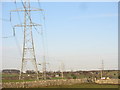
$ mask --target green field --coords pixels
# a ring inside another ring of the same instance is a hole
[[[118,88],[118,85],[106,85],[92,84],[77,84],[73,85],[66,85],[54,86],[42,87],[38,87],[41,88]]]
[[[43,87],[39,86],[36,88],[118,88],[118,85],[104,85],[96,84],[93,82],[87,82],[83,84],[67,85],[49,86],[45,86]],[[2,81],[3,83],[12,82],[27,82],[36,81],[36,77],[35,74],[23,74],[24,78],[24,80],[19,80],[19,74],[13,73],[4,73],[2,74],[0,74],[1,75],[2,75]],[[99,80],[99,73],[98,75],[95,71],[93,74],[93,75],[89,72],[79,73],[67,72],[69,73],[64,73],[64,79],[69,79],[67,80],[72,79],[79,79],[88,78],[88,80],[91,80],[91,77],[94,77],[94,73],[98,78]],[[105,74],[106,72],[106,75],[111,77],[111,79],[116,79],[118,75],[117,74],[116,75],[117,71],[111,71],[107,72],[106,70]],[[49,73],[48,72],[49,76],[47,80],[52,80],[61,79],[61,77],[55,77],[55,75],[59,75],[61,73]],[[38,75],[41,77],[40,80],[44,80],[42,78],[42,74]],[[29,77],[27,76],[30,75]],[[33,88],[35,88],[34,86]]]
[[[19,82],[30,81],[36,81],[34,80],[2,80],[3,83],[12,82]]]

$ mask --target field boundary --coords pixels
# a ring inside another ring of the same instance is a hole
[[[36,81],[22,82],[14,82],[2,83],[2,87],[5,88],[32,88],[32,87],[36,88],[45,86],[49,86],[62,85],[66,85],[79,84],[87,82],[83,79],[59,79],[57,80],[44,80]]]

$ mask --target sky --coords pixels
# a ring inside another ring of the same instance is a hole
[[[47,66],[48,70],[59,70],[60,68],[61,62],[64,63],[65,68],[63,69],[66,70],[99,70],[101,67],[102,60],[104,60],[104,69],[116,69],[118,65],[118,3],[116,2],[42,2],[41,5],[42,9],[44,9],[45,15],[45,21],[44,23],[43,15],[39,12],[32,12],[32,16],[33,22],[43,25],[43,31],[44,29],[46,39],[45,40],[45,49],[47,61],[49,63]],[[0,22],[2,21],[2,37],[10,37],[8,38],[2,38],[2,68],[5,69],[9,68],[20,69],[22,60],[21,59],[22,55],[23,33],[23,28],[16,28],[16,37],[12,37],[13,32],[12,30],[11,23],[8,21],[10,16],[10,10],[15,10],[17,6],[17,8],[23,8],[22,3],[20,2],[15,4],[14,2],[6,2],[2,3],[2,19]],[[37,32],[33,27],[33,34],[34,38],[35,50],[37,60],[37,64],[42,63],[43,49],[41,35],[37,33]],[[19,12],[19,16],[17,12],[13,12],[11,15],[12,25],[23,23],[24,17],[23,19],[24,14],[23,12]],[[40,8],[38,3],[33,2],[32,1],[31,6],[32,7]],[[41,32],[41,27],[37,27],[38,31]],[[41,66],[38,66],[39,70],[41,70]]]

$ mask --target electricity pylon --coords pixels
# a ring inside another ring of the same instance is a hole
[[[39,65],[42,65],[42,77],[45,81],[47,79],[46,70],[46,65],[50,63],[46,63],[46,59],[44,55],[43,57],[43,63],[39,63]]]
[[[101,80],[103,76],[104,66],[104,61],[102,59],[101,71]]]
[[[23,47],[22,60],[22,64],[20,74],[19,79],[22,79],[22,74],[25,69],[25,66],[27,61],[31,61],[32,62],[35,69],[35,71],[37,75],[37,79],[39,79],[38,74],[38,70],[36,62],[35,49],[34,48],[33,33],[32,35],[33,28],[32,27],[36,28],[34,27],[37,26],[42,26],[40,24],[36,24],[32,22],[31,13],[31,11],[42,11],[42,9],[31,8],[30,5],[30,1],[26,2],[22,2],[24,8],[22,9],[11,10],[10,13],[13,12],[24,12],[24,23],[19,25],[15,25],[14,28],[17,27],[24,27],[24,36]]]
[[[42,68],[43,66],[42,70],[43,68],[43,79],[46,80],[47,79],[46,70],[46,65],[50,63],[46,63],[46,59],[44,55],[43,57],[43,63]]]
[[[43,56],[43,79],[46,80],[46,63],[47,65],[45,58],[45,56]]]
[[[64,72],[65,66],[63,62],[61,62],[61,74],[62,80],[64,77]]]

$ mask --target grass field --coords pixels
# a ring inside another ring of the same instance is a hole
[[[34,80],[2,80],[3,83],[12,82],[19,82],[30,81],[36,81]]]
[[[92,84],[77,84],[73,85],[66,85],[54,86],[42,87],[38,87],[41,88],[118,88],[118,85],[106,85]]]
[[[118,85],[104,85],[92,83],[83,83],[85,84],[81,84],[67,85],[62,85],[48,86],[41,86],[39,87],[38,85],[38,88],[118,88]],[[5,80],[1,81],[5,83],[6,82],[23,82],[23,80]],[[29,81],[30,82],[35,80],[24,80],[28,82]],[[34,88],[33,86],[32,88]]]
[[[71,85],[60,85],[56,86],[58,85],[54,86],[43,86],[45,87],[38,86],[38,88],[118,88],[118,85],[104,85],[96,84],[92,82],[90,83],[79,84]],[[25,74],[22,76],[27,77],[23,80],[19,80],[18,77],[19,79],[19,74],[2,74],[2,81],[3,83],[12,82],[26,82],[37,81],[35,80],[36,78],[34,74],[29,75],[31,76],[29,77],[28,78],[28,74]],[[50,79],[52,80],[61,79],[61,77],[51,77]],[[72,74],[67,73],[66,76],[66,78],[70,77],[70,79],[73,79],[69,76]],[[85,78],[85,76],[82,74],[78,75],[79,76],[81,76],[81,78]],[[114,76],[118,76],[114,73],[109,74],[112,76],[113,75]],[[77,75],[76,73],[74,76],[76,75],[77,77]],[[87,78],[89,76],[86,75]],[[40,80],[42,80],[41,78]],[[52,85],[54,85],[53,83]],[[33,88],[35,88],[34,86]]]

